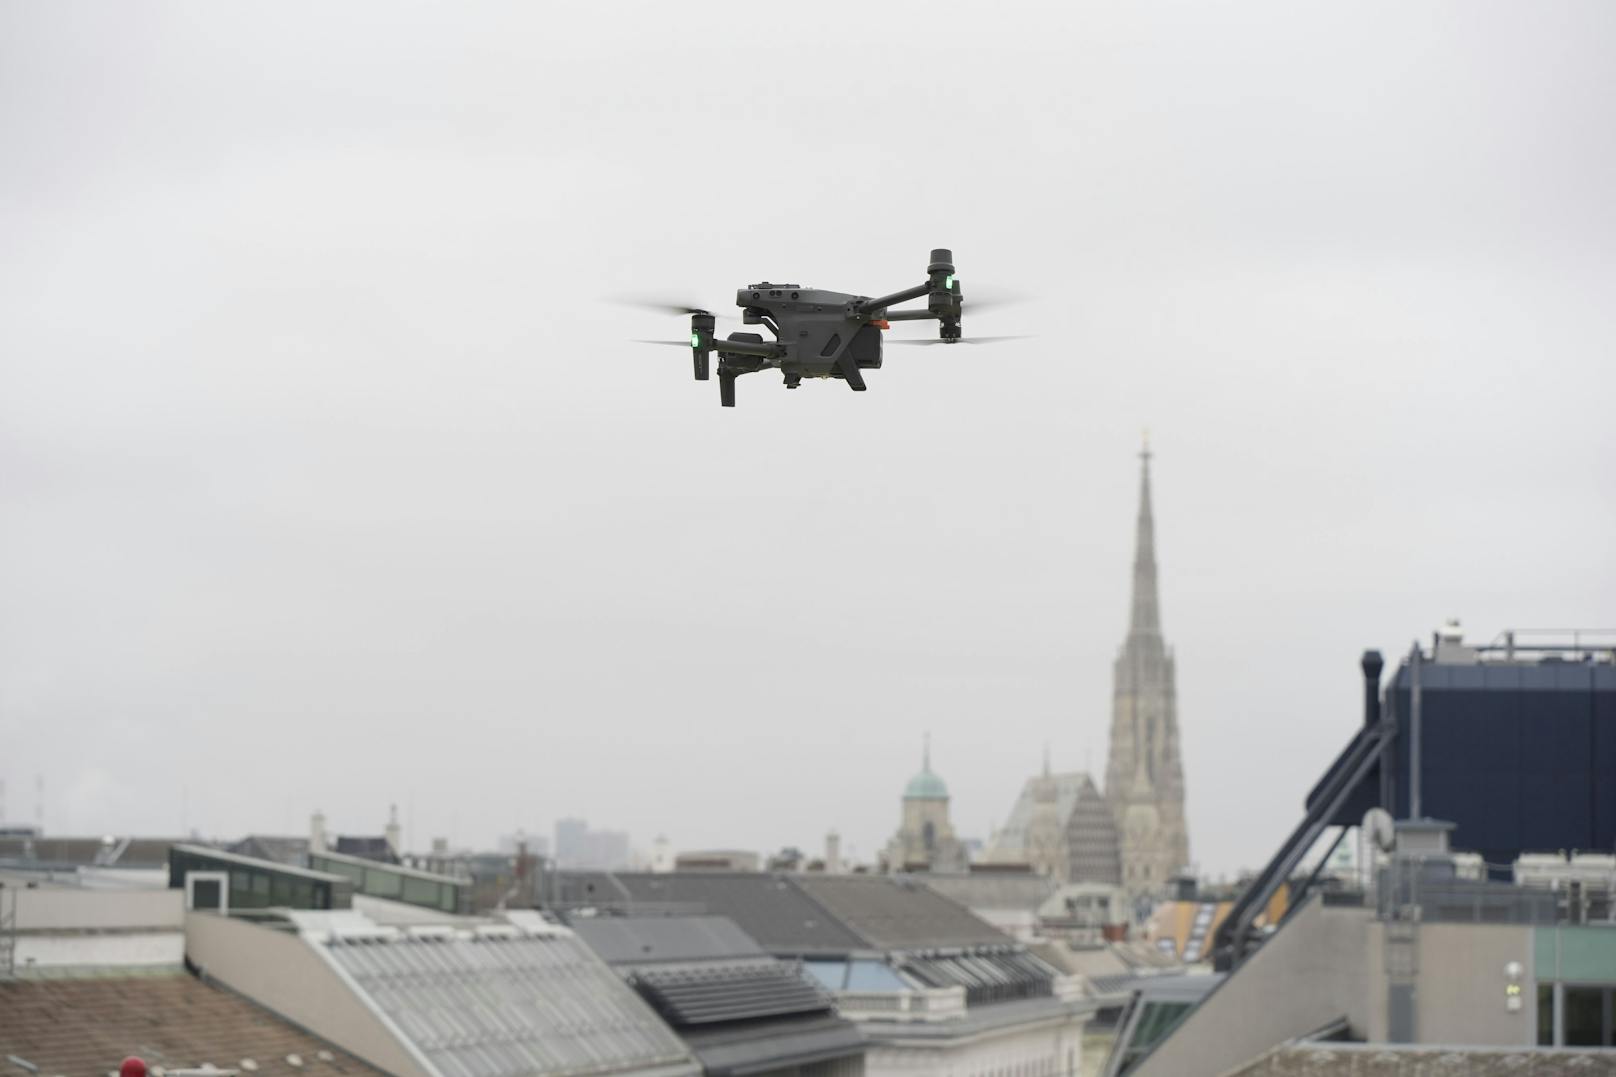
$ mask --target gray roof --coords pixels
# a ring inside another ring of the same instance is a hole
[[[804,976],[799,965],[774,959],[726,917],[576,917],[574,930],[622,974],[695,1051],[708,1075],[782,1071],[820,1061],[862,1054],[867,1046],[858,1028],[833,1013],[831,1001],[814,982]]]
[[[802,975],[796,965],[767,958],[743,963],[703,962],[642,968],[631,976],[631,983],[669,1024],[679,1030],[755,1019],[827,1014],[833,1010],[829,998]]]
[[[674,1073],[697,1073],[688,1049],[626,984],[569,931],[527,936],[513,929],[481,929],[430,936],[399,935],[317,943],[375,1006],[393,1022],[408,1041],[443,1077],[502,1077],[515,1074],[590,1073],[653,1069]]]
[[[799,887],[874,950],[948,948],[978,946],[1014,945],[1011,938],[972,914],[967,908],[910,878],[900,879],[867,875],[802,875],[794,878]]]
[[[709,1077],[720,1077],[767,1072],[793,1072],[792,1067],[805,1067],[820,1061],[864,1054],[869,1045],[858,1027],[843,1018],[828,1014],[820,1017],[804,1019],[796,1018],[750,1024],[742,1028],[691,1030],[685,1033],[686,1042],[696,1051]]]
[[[773,955],[844,954],[871,948],[863,938],[851,931],[791,881],[795,876],[739,872],[702,872],[648,873],[619,872],[568,874],[563,878],[563,900],[577,902],[575,882],[594,887],[592,901],[632,912],[641,908],[650,914],[715,915],[726,917]]]
[[[914,876],[915,880],[950,899],[973,910],[1013,910],[1036,911],[1058,888],[1058,882],[1050,876],[1032,873],[981,872],[961,875],[931,874]]]
[[[227,846],[227,850],[234,853],[296,866],[306,866],[305,859],[309,850],[309,841],[308,837],[251,834],[240,840]]]
[[[633,914],[688,916],[706,914],[727,917],[771,955],[842,955],[872,951],[1014,945],[1014,940],[973,915],[968,909],[912,879],[870,875],[781,874],[705,872],[644,873],[595,873],[564,881],[563,894],[571,894],[582,878],[598,897],[597,902]],[[627,900],[611,901],[613,895],[627,895]]]
[[[768,954],[730,919],[717,916],[694,917],[576,918],[571,926],[602,959],[613,965],[637,965],[667,962],[764,957]]]

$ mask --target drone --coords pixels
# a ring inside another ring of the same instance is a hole
[[[659,311],[690,315],[689,341],[640,341],[691,348],[695,380],[709,381],[711,355],[717,354],[721,406],[735,407],[737,377],[771,368],[781,369],[786,389],[797,389],[804,378],[841,378],[854,392],[868,389],[862,371],[882,367],[883,332],[895,321],[937,320],[939,338],[896,340],[898,344],[981,344],[1021,337],[963,337],[960,322],[964,304],[950,249],[932,249],[925,282],[878,298],[763,281],[737,290],[735,303],[742,308],[742,323],[766,327],[775,339],[767,340],[759,333],[735,332],[720,340],[715,335],[716,316],[709,310],[674,304],[639,304]],[[924,309],[893,310],[888,308],[925,297]]]

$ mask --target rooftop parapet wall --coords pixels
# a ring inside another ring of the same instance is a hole
[[[1378,1044],[1319,1043],[1315,1044],[1288,1044],[1277,1047],[1258,1058],[1222,1073],[1219,1077],[1405,1077],[1428,1077],[1433,1074],[1462,1074],[1468,1077],[1556,1077],[1565,1073],[1595,1077],[1616,1077],[1616,1054],[1607,1049],[1545,1048],[1493,1048],[1469,1046],[1421,1046]]]
[[[184,894],[177,890],[146,891],[130,890],[9,889],[5,899],[9,911],[10,901],[15,900],[16,928],[19,932],[164,930],[178,932],[184,926]]]

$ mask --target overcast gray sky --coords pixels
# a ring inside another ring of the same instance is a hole
[[[1096,4],[87,4],[0,2],[0,765],[10,818],[32,818],[34,774],[44,773],[52,832],[301,831],[317,805],[340,832],[376,832],[396,800],[418,844],[437,834],[476,844],[568,814],[680,846],[816,847],[831,826],[866,858],[890,835],[926,729],[962,834],[986,838],[1050,743],[1057,769],[1103,768],[1113,659],[1125,629],[1140,429],[1151,430],[1165,630],[1175,648],[1193,855],[1214,874],[1265,861],[1360,715],[1356,659],[1366,645],[1401,652],[1449,615],[1483,638],[1507,628],[1616,623],[1616,7],[1609,3]],[[717,305],[759,278],[875,294],[919,280],[932,246],[953,247],[964,288],[1026,289],[1031,302],[967,320],[967,332],[1042,334],[1005,347],[894,349],[866,392],[752,376],[729,411],[679,352],[626,342],[686,332],[680,321],[606,307],[613,291],[663,292]]]

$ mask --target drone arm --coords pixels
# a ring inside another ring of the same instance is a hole
[[[936,319],[940,316],[935,312],[928,309],[914,309],[916,310],[887,311],[884,317],[887,321],[922,320]]]
[[[861,299],[853,305],[858,313],[865,314],[927,295],[932,289],[931,281],[887,295],[871,299]]]
[[[713,341],[713,349],[721,354],[744,356],[767,359],[776,358],[783,354],[783,346],[777,342],[726,339]]]

